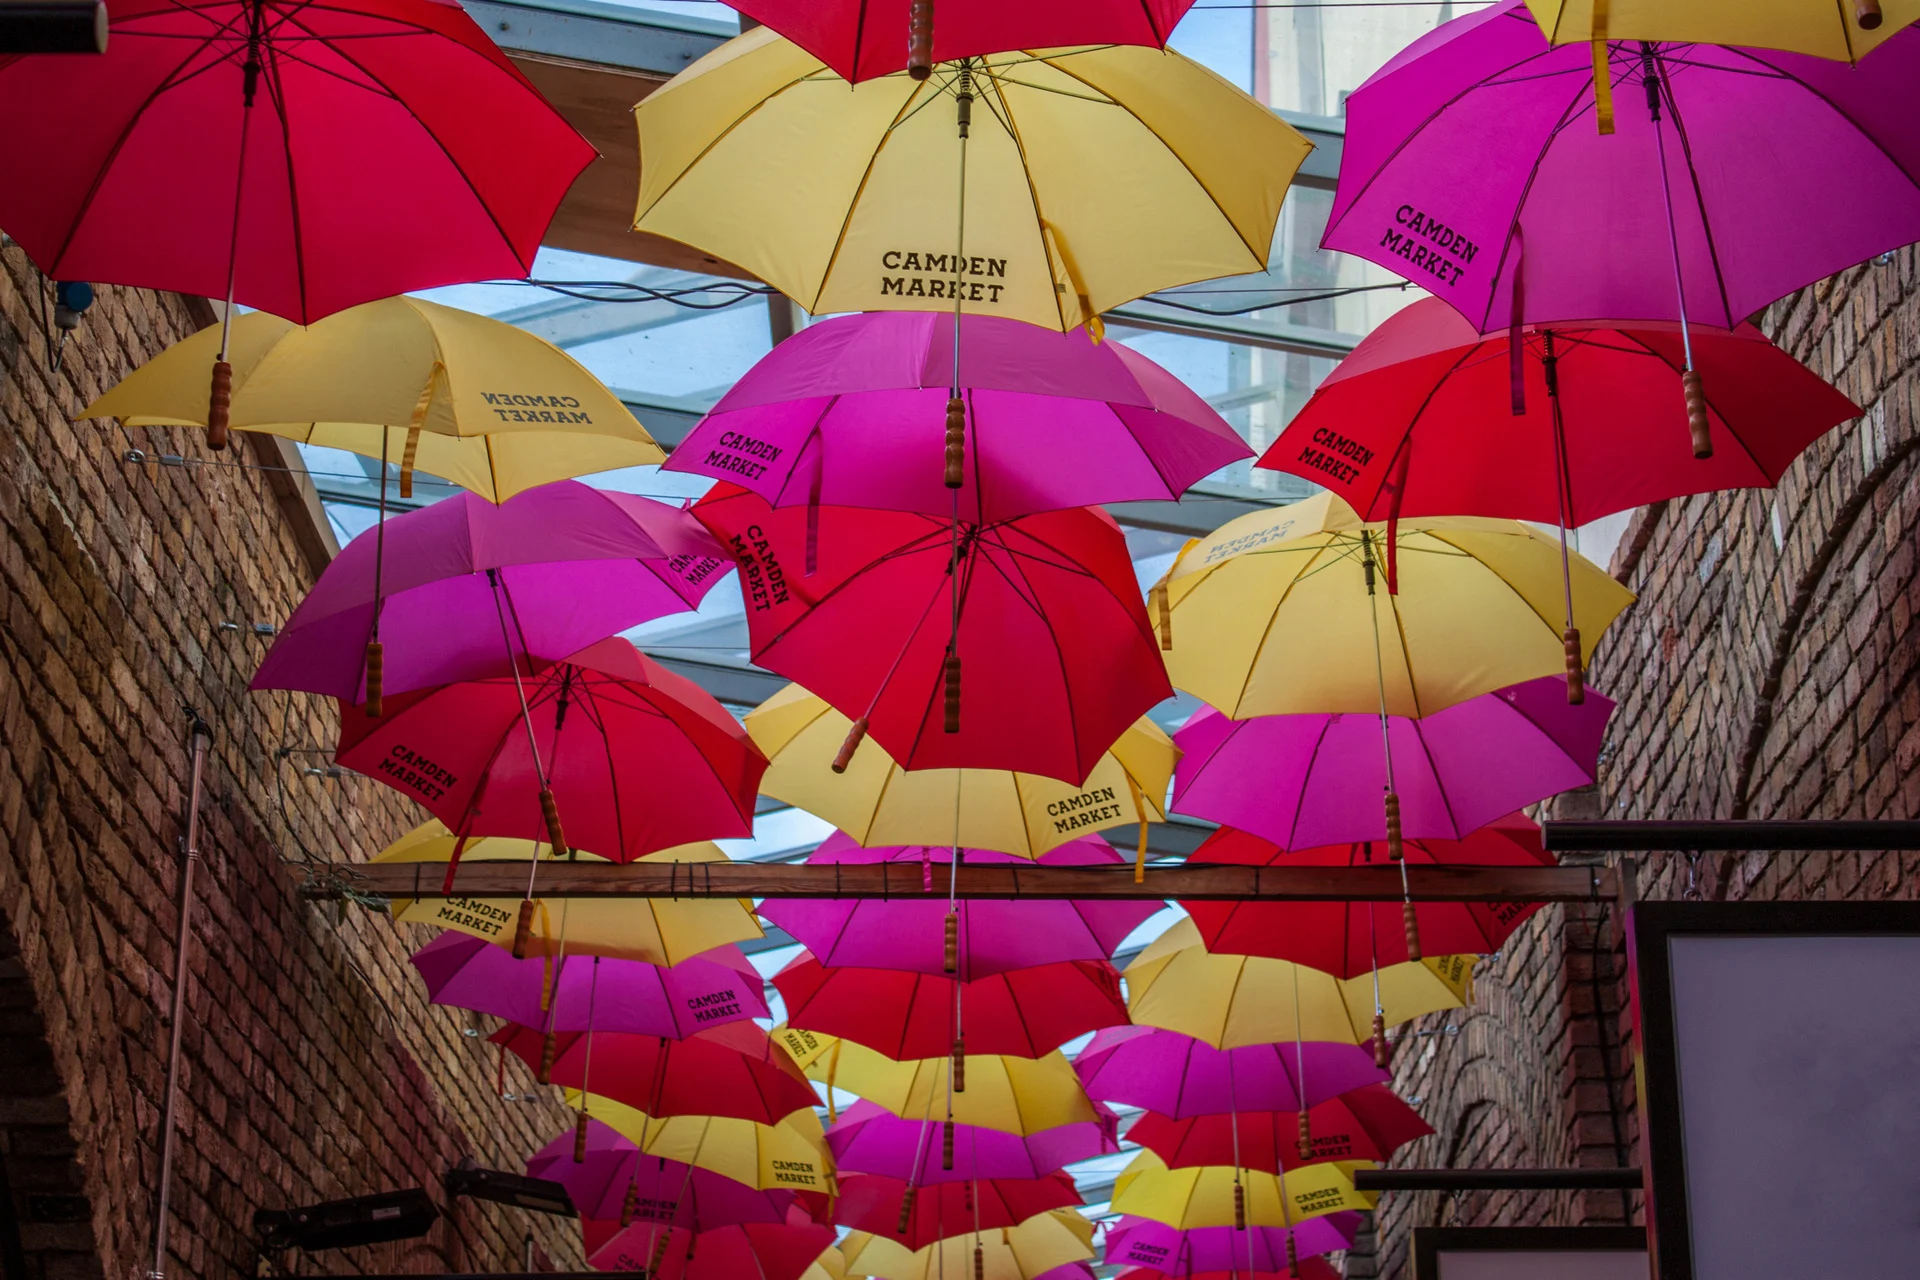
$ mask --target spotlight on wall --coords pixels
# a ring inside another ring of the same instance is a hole
[[[566,1187],[559,1182],[525,1176],[479,1167],[470,1157],[445,1175],[444,1186],[450,1198],[467,1197],[509,1205],[537,1212],[576,1219],[579,1215]]]
[[[422,1188],[413,1188],[283,1210],[257,1210],[253,1226],[267,1248],[274,1250],[298,1248],[308,1252],[414,1238],[426,1234],[441,1214]]]

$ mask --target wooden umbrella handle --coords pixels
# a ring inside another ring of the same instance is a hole
[[[551,1083],[552,1070],[557,1054],[557,1036],[554,1030],[550,1029],[545,1032],[540,1062],[536,1077],[538,1083],[544,1086]]]
[[[1567,700],[1570,705],[1581,705],[1584,701],[1584,674],[1581,659],[1582,641],[1577,627],[1568,627],[1562,632],[1566,667]]]
[[[585,1162],[588,1138],[589,1118],[588,1113],[583,1110],[578,1114],[573,1152],[573,1162],[580,1165]]]
[[[551,789],[543,787],[539,794],[539,803],[554,857],[559,858],[566,856],[568,849],[556,803]]]
[[[1287,1235],[1286,1245],[1287,1273],[1289,1280],[1299,1280],[1298,1257],[1297,1245],[1292,1231],[1290,1230]]]
[[[903,1237],[907,1236],[910,1227],[916,1192],[917,1188],[909,1183],[903,1194],[897,1227],[897,1234]]]
[[[966,1071],[966,1050],[963,1036],[956,1036],[951,1048],[951,1071],[953,1082],[953,1092],[958,1093],[965,1093]]]
[[[945,427],[945,466],[944,481],[946,488],[955,489],[963,487],[965,479],[965,404],[960,397],[954,396],[947,401]]]
[[[228,447],[232,384],[232,365],[224,360],[217,360],[212,368],[207,424],[207,439],[210,449],[223,450]]]
[[[664,1259],[670,1237],[670,1231],[663,1230],[658,1239],[648,1270],[652,1274],[657,1274]]]
[[[638,1190],[637,1176],[629,1182],[624,1199],[619,1221],[623,1228],[631,1225],[637,1209]]]
[[[1682,386],[1692,443],[1693,454],[1696,459],[1705,460],[1712,457],[1713,449],[1701,377],[1697,371],[1689,369],[1682,373]]]
[[[1302,1162],[1312,1159],[1313,1147],[1310,1120],[1308,1110],[1303,1106],[1298,1115],[1297,1151]]]
[[[383,643],[377,640],[369,640],[365,653],[365,713],[372,718],[380,718],[383,714],[383,695],[384,649]]]
[[[957,974],[959,953],[959,921],[957,911],[949,911],[944,918],[944,946],[943,967],[945,974]]]
[[[1408,901],[1403,903],[1403,920],[1409,962],[1417,963],[1423,959],[1422,955],[1415,904]]]
[[[954,1167],[956,1136],[956,1128],[954,1120],[948,1119],[943,1121],[942,1138],[942,1171],[951,1171]]]
[[[1373,1016],[1372,1023],[1373,1058],[1377,1068],[1383,1070],[1389,1068],[1390,1058],[1390,1047],[1387,1040],[1385,1020],[1382,1011],[1376,1010]]]
[[[1247,1223],[1244,1186],[1237,1181],[1234,1185],[1234,1220],[1235,1230],[1246,1231]]]
[[[1857,22],[1860,28],[1867,31],[1877,30],[1882,22],[1882,11],[1878,0],[1855,0],[1854,6]]]
[[[534,918],[535,904],[531,897],[521,900],[511,951],[514,959],[521,960],[525,959],[531,935]]]
[[[958,734],[961,730],[960,712],[961,708],[961,660],[956,652],[950,652],[945,659],[944,674],[944,698],[943,731],[948,734]]]
[[[974,1250],[974,1280],[985,1280],[984,1246],[977,1241]]]
[[[907,68],[909,74],[915,81],[924,81],[930,77],[932,68],[933,0],[913,0],[910,10],[909,40]]]
[[[1396,792],[1389,790],[1384,793],[1384,814],[1389,859],[1398,863],[1404,856],[1400,803]]]
[[[843,774],[851,762],[858,748],[867,734],[869,726],[869,717],[861,716],[852,721],[848,732],[839,750],[830,765],[832,772],[836,774]]]

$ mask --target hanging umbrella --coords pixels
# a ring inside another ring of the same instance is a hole
[[[1215,1271],[1197,1271],[1176,1275],[1146,1267],[1134,1267],[1117,1273],[1115,1280],[1343,1280],[1341,1272],[1323,1257],[1298,1257],[1292,1270],[1264,1271],[1249,1271],[1243,1266]],[[1320,1220],[1309,1220],[1308,1225]]]
[[[995,901],[961,900],[956,903],[955,976],[970,985],[999,974],[1068,961],[1105,961],[1128,935],[1161,908],[1157,903],[1114,900]],[[949,904],[935,900],[784,899],[763,901],[760,913],[804,944],[823,965],[886,969],[943,977],[948,975],[941,922]],[[936,885],[944,881],[952,858],[951,848],[924,846],[863,848],[838,831],[824,840],[808,858],[810,864],[894,862],[922,866],[924,876]],[[1098,836],[1081,836],[1038,857],[1042,866],[1118,865],[1123,859]],[[1016,855],[964,848],[963,863],[1003,863],[1017,861]]]
[[[522,953],[529,956],[598,955],[659,965],[674,965],[728,943],[760,938],[764,934],[752,910],[751,899],[566,899],[537,903]],[[397,922],[433,925],[507,947],[515,941],[513,928],[520,899],[458,898],[391,899],[390,909]],[[447,862],[463,844],[462,860],[531,862],[542,847],[534,841],[495,837],[457,838],[438,820],[431,820],[394,843],[372,861],[379,863]],[[704,842],[679,846],[643,856],[637,861],[699,863],[728,861],[726,854],[713,844]],[[576,859],[603,860],[592,854],[569,851]]]
[[[1725,45],[1749,45],[1804,53],[1823,58],[1856,62],[1920,16],[1920,5],[1913,0],[1843,0],[1833,5],[1820,0],[1591,0],[1528,0],[1529,11],[1554,44],[1591,42],[1596,39],[1675,41]]]
[[[615,1231],[635,1223],[668,1225],[696,1232],[746,1222],[784,1222],[797,1194],[787,1189],[760,1190],[706,1170],[641,1153],[635,1144],[605,1124],[589,1121],[585,1162],[572,1160],[575,1138],[572,1130],[555,1138],[528,1160],[527,1175],[561,1182],[584,1219],[612,1221]]]
[[[549,1076],[553,1082],[572,1088],[589,1090],[652,1116],[723,1116],[770,1126],[799,1110],[811,1110],[816,1100],[813,1090],[782,1049],[751,1023],[731,1023],[678,1039],[601,1031],[559,1034]],[[538,1030],[510,1023],[490,1038],[534,1067],[541,1065],[545,1040]]]
[[[978,1179],[1034,1179],[1096,1156],[1118,1154],[1117,1117],[1100,1103],[1091,1104],[1095,1118],[1020,1135],[975,1125],[956,1124],[953,1168],[944,1170],[938,1144],[929,1142],[922,1120],[900,1118],[873,1101],[863,1099],[848,1107],[826,1131],[825,1138],[842,1172],[874,1174],[924,1187]]]
[[[1304,1101],[1309,1108],[1350,1091],[1383,1082],[1389,1078],[1368,1053],[1350,1043],[1258,1044],[1222,1050],[1191,1036],[1151,1027],[1137,1026],[1099,1031],[1075,1058],[1075,1067],[1090,1097],[1118,1105],[1138,1107],[1178,1119],[1235,1111],[1297,1111]]]
[[[932,65],[1010,48],[1097,44],[1162,46],[1194,0],[1079,0],[1038,6],[995,0],[943,7],[936,18],[932,4],[916,5],[907,0],[843,0],[834,4],[815,0],[749,0],[735,8],[794,41],[847,80],[857,82],[904,70],[924,79]]]
[[[527,274],[556,206],[595,154],[461,8],[428,0],[112,0],[110,47],[102,56],[79,59],[17,57],[0,60],[0,117],[35,122],[0,137],[0,171],[16,176],[0,194],[0,222],[50,278],[109,282],[226,300],[230,319],[235,301],[305,325],[355,303],[440,285]],[[224,444],[231,375],[223,330],[206,419],[216,448]]]
[[[1252,452],[1230,425],[1172,374],[1123,344],[1093,342],[1085,333],[1036,332],[1034,326],[992,316],[965,316],[962,377],[953,376],[954,317],[946,314],[873,312],[823,320],[781,343],[738,381],[675,451],[666,467],[739,483],[775,506],[846,506],[900,510],[989,522],[1101,502],[1177,499],[1191,484]],[[951,388],[958,385],[972,425],[963,442],[963,483],[957,492],[942,484],[944,443],[938,431],[902,432],[902,423],[941,421]]]
[[[607,1096],[571,1088],[564,1091],[567,1104],[581,1109],[637,1145],[645,1155],[693,1166],[759,1189],[825,1193],[832,1191],[833,1161],[813,1109],[795,1111],[772,1126],[728,1116],[702,1115],[656,1117]]]
[[[740,569],[754,662],[796,680],[856,719],[840,761],[867,731],[905,768],[1009,768],[1081,784],[1119,736],[1150,707],[1171,695],[1123,537],[1111,518],[1093,508],[1052,512],[983,525],[955,524],[924,515],[838,507],[773,508],[755,494],[721,484],[695,505],[694,511],[733,553]],[[809,515],[818,515],[818,572],[803,573]]]
[[[1856,68],[1794,52],[1614,39],[1598,46],[1553,48],[1520,0],[1509,0],[1444,24],[1405,49],[1350,96],[1340,180],[1323,243],[1402,272],[1458,309],[1479,332],[1603,317],[1616,321],[1681,321],[1682,388],[1696,457],[1713,452],[1704,381],[1686,325],[1732,329],[1776,299],[1865,259],[1920,239],[1920,34],[1902,30]]]
[[[1251,1272],[1275,1272],[1292,1275],[1296,1261],[1303,1276],[1305,1261],[1317,1255],[1350,1247],[1364,1219],[1358,1212],[1341,1212],[1308,1219],[1290,1229],[1269,1225],[1253,1225],[1243,1232],[1227,1226],[1182,1231],[1143,1217],[1123,1216],[1107,1229],[1104,1258],[1108,1264],[1151,1268],[1186,1279],[1214,1272],[1231,1272],[1246,1280]]]
[[[804,950],[771,979],[783,998],[790,1026],[851,1040],[897,1060],[932,1058],[952,1051],[957,1025],[964,1025],[966,1052],[1036,1059],[1093,1030],[1127,1023],[1126,1003],[1120,992],[1117,972],[1106,961],[1070,961],[1003,972],[963,982],[942,976],[893,969],[828,967]]]
[[[694,1234],[676,1227],[662,1233],[656,1226],[637,1224],[625,1230],[589,1257],[589,1267],[626,1273],[647,1272],[656,1280],[801,1280],[821,1254],[834,1244],[834,1228],[814,1222],[798,1207],[790,1210],[788,1220],[778,1224],[749,1223],[724,1226]]]
[[[846,1280],[846,1270],[844,1256],[839,1249],[831,1247],[823,1251],[803,1276],[801,1280]]]
[[[1055,1268],[1092,1257],[1093,1223],[1072,1209],[1054,1209],[1014,1226],[955,1236],[917,1250],[910,1250],[891,1238],[862,1231],[851,1232],[841,1243],[850,1274],[875,1276],[887,1280],[937,1280],[944,1276],[973,1276],[980,1280],[1036,1280]]]
[[[597,1030],[680,1038],[706,1027],[768,1016],[760,977],[738,947],[729,945],[670,967],[572,952],[557,958],[514,960],[505,950],[468,934],[449,931],[412,955],[433,1002],[465,1008],[552,1033]]]
[[[1408,962],[1402,907],[1380,902],[1191,902],[1183,903],[1203,944],[1211,951],[1268,957],[1349,979]],[[1416,902],[1418,936],[1423,946],[1445,955],[1493,953],[1541,904],[1525,902]],[[1405,861],[1417,865],[1462,866],[1553,866],[1554,858],[1541,847],[1539,827],[1520,813],[1480,828],[1461,840],[1409,839],[1404,846]],[[1212,834],[1188,862],[1264,866],[1390,866],[1384,842],[1357,842],[1286,852],[1251,834],[1223,828]]]
[[[842,1177],[835,1212],[835,1224],[890,1239],[910,1250],[919,1250],[942,1239],[1018,1225],[1048,1210],[1081,1206],[1071,1175],[1057,1172],[1037,1179],[985,1179],[947,1183],[915,1190],[905,1230],[900,1230],[901,1208],[909,1192],[909,1184],[897,1178],[857,1173]]]
[[[1174,779],[1174,810],[1247,831],[1290,849],[1357,841],[1386,840],[1386,826],[1378,799],[1387,784],[1378,715],[1336,714],[1278,715],[1232,720],[1209,708],[1194,715],[1175,737],[1184,754]],[[1542,799],[1593,783],[1612,701],[1597,695],[1570,707],[1556,678],[1544,677],[1461,702],[1423,718],[1390,717],[1389,733],[1403,836],[1457,841],[1481,826]]]
[[[903,769],[877,743],[856,753],[841,773],[831,768],[849,733],[851,720],[799,686],[790,684],[746,716],[747,730],[771,762],[761,784],[762,792],[818,815],[861,844],[872,846],[951,846],[956,840],[955,814],[960,815],[956,841],[966,850],[998,850],[1030,859],[1103,827],[1166,820],[1162,802],[1179,753],[1165,733],[1145,716],[1128,726],[1078,787],[1041,775],[982,769]]]
[[[1142,1150],[1116,1177],[1111,1205],[1114,1212],[1148,1218],[1182,1230],[1211,1227],[1283,1226],[1314,1217],[1347,1211],[1372,1211],[1376,1195],[1354,1190],[1351,1176],[1356,1167],[1372,1167],[1365,1162],[1324,1162],[1308,1164],[1280,1175],[1220,1166],[1170,1169],[1152,1150]]]
[[[1242,1168],[1272,1175],[1310,1163],[1368,1161],[1384,1164],[1399,1147],[1435,1131],[1385,1085],[1370,1085],[1341,1094],[1314,1107],[1310,1115],[1311,1159],[1300,1159],[1296,1141],[1300,1126],[1297,1112],[1251,1110],[1177,1120],[1148,1110],[1128,1130],[1127,1139],[1149,1150],[1171,1169],[1239,1164]]]

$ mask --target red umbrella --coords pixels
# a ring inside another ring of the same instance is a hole
[[[1080,1035],[1129,1021],[1116,970],[1104,961],[1063,962],[999,973],[962,983],[946,977],[891,969],[827,967],[804,950],[772,979],[785,1001],[789,1025],[849,1039],[898,1060],[940,1057],[952,1051],[958,1025],[964,1032],[966,1053],[1039,1058]]]
[[[1341,901],[1313,902],[1188,902],[1180,903],[1193,918],[1207,950],[1282,959],[1347,978],[1409,960],[1401,903]],[[1524,902],[1420,902],[1415,904],[1421,948],[1428,955],[1484,954],[1493,951],[1541,904]],[[1498,820],[1457,840],[1407,839],[1403,853],[1408,864],[1526,866],[1555,864],[1541,845],[1539,827],[1517,813]],[[1223,826],[1189,857],[1189,862],[1266,866],[1391,866],[1385,841],[1352,843],[1288,852],[1259,837]]]
[[[815,1223],[796,1206],[783,1224],[745,1223],[693,1234],[676,1227],[662,1235],[654,1226],[635,1223],[592,1252],[588,1264],[595,1269],[628,1273],[651,1271],[652,1280],[798,1280],[834,1241],[834,1228]]]
[[[868,730],[902,767],[1012,769],[1080,783],[1126,727],[1171,692],[1122,534],[1104,512],[1078,508],[983,524],[957,523],[921,514],[837,507],[771,507],[762,497],[723,483],[693,507],[739,564],[754,661],[803,685],[855,720],[843,760]]]
[[[15,123],[0,135],[0,224],[54,278],[103,281],[237,301],[306,324],[350,305],[431,286],[527,273],[559,200],[595,154],[459,6],[427,0],[109,0],[111,39],[105,55],[84,58],[0,57],[0,117]]]
[[[657,1117],[688,1115],[732,1117],[770,1126],[798,1110],[813,1108],[817,1100],[813,1088],[787,1054],[752,1023],[736,1023],[700,1032],[680,1040],[616,1032],[559,1033],[548,1078],[553,1083],[607,1097]],[[538,1070],[542,1062],[545,1037],[540,1031],[510,1022],[490,1037]],[[581,1132],[587,1132],[583,1111]]]
[[[1164,46],[1174,27],[1195,0],[1048,0],[1038,4],[1012,0],[970,0],[940,5],[937,18],[932,0],[748,0],[733,7],[779,32],[854,83],[905,69],[924,80],[932,63],[1016,49],[1098,44]]]
[[[1318,1104],[1309,1111],[1312,1152],[1310,1160],[1300,1160],[1298,1141],[1300,1133],[1299,1112],[1248,1112],[1174,1119],[1152,1111],[1144,1112],[1126,1134],[1127,1139],[1153,1151],[1171,1168],[1230,1166],[1236,1162],[1233,1127],[1238,1126],[1238,1167],[1275,1174],[1307,1164],[1331,1161],[1385,1161],[1404,1144],[1433,1133],[1433,1129],[1386,1085],[1376,1084],[1350,1091]]]
[[[1082,1202],[1070,1174],[1057,1172],[1041,1178],[972,1180],[913,1186],[913,1210],[904,1232],[901,1228],[901,1207],[908,1185],[904,1180],[875,1174],[854,1173],[841,1177],[835,1219],[838,1225],[885,1236],[914,1251],[948,1237],[1013,1226],[1053,1209],[1080,1206]]]

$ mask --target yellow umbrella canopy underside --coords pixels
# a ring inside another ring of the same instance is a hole
[[[950,1237],[915,1250],[886,1237],[859,1231],[850,1232],[841,1243],[849,1275],[882,1277],[886,1280],[939,1280],[942,1276],[960,1280],[973,1276],[976,1241],[982,1250],[982,1280],[1030,1280],[1054,1268],[1092,1257],[1093,1223],[1072,1209],[1056,1209],[1034,1216],[1014,1226],[989,1230]]]
[[[1236,1222],[1234,1199],[1235,1169],[1211,1166],[1169,1169],[1153,1151],[1142,1150],[1116,1178],[1111,1205],[1113,1212],[1141,1216],[1180,1229],[1231,1226]],[[1289,1171],[1282,1177],[1256,1170],[1240,1170],[1240,1183],[1245,1187],[1245,1218],[1250,1225],[1289,1226],[1304,1219],[1346,1210],[1372,1211],[1377,1196],[1354,1189],[1353,1171],[1376,1166],[1366,1161],[1312,1163]]]
[[[496,502],[540,484],[611,469],[661,462],[665,455],[623,403],[570,355],[523,329],[480,315],[414,298],[396,297],[348,308],[305,328],[260,311],[238,316],[233,323],[229,357],[234,369],[230,425],[352,452],[443,478]],[[130,426],[206,425],[209,370],[219,351],[220,331],[216,325],[171,346],[81,412],[80,417],[112,417]]]
[[[1564,590],[1558,541],[1518,521],[1462,517],[1404,520],[1398,525],[1397,594],[1387,592],[1384,523],[1366,523],[1334,495],[1326,492],[1304,502],[1242,516],[1184,547],[1166,579],[1173,647],[1165,655],[1172,683],[1237,719],[1270,714],[1379,712],[1383,684],[1388,714],[1421,717],[1494,689],[1565,671]],[[1593,563],[1573,554],[1569,560],[1574,616],[1586,662],[1608,626],[1635,597]],[[1365,564],[1371,553],[1376,589],[1368,594]]]
[[[1134,1023],[1176,1031],[1223,1049],[1300,1040],[1361,1044],[1371,1040],[1375,974],[1364,974],[1345,980],[1283,960],[1207,952],[1191,919],[1181,919],[1132,960],[1125,971],[1130,1015]],[[1388,1027],[1437,1010],[1459,1007],[1472,999],[1473,956],[1445,956],[1389,966],[1378,970],[1380,1001]]]
[[[1620,41],[1651,41],[1735,45],[1798,52],[1830,59],[1856,62],[1920,16],[1920,0],[1879,0],[1880,25],[1872,30],[1861,29],[1856,0],[1526,0],[1530,12],[1554,44],[1585,43],[1597,37]]]
[[[1157,49],[1109,46],[995,54],[967,61],[975,95],[966,159],[964,249],[959,238],[958,64],[941,64],[924,83],[901,73],[850,85],[769,28],[759,28],[711,51],[637,106],[642,181],[634,228],[687,243],[748,269],[815,314],[862,310],[938,310],[962,307],[1066,331],[1155,289],[1264,269],[1281,201],[1312,144],[1255,100],[1191,59]]]
[[[695,1166],[759,1189],[781,1188],[832,1193],[833,1163],[817,1115],[811,1110],[796,1111],[772,1127],[733,1117],[681,1116],[658,1118],[603,1096],[566,1089],[567,1105],[583,1110],[636,1144],[646,1154]]]
[[[593,954],[668,966],[718,946],[765,936],[749,899],[584,899],[537,900],[533,934],[526,955]],[[391,905],[396,920],[457,930],[509,948],[520,909],[520,898],[395,898]],[[381,863],[446,862],[458,841],[439,820],[430,820],[395,842],[373,860]],[[529,840],[494,837],[468,839],[460,861],[529,860],[544,846]],[[639,860],[648,862],[725,862],[728,856],[711,842],[700,842],[658,851]],[[576,852],[578,858],[600,861],[595,854]]]
[[[1079,787],[1039,775],[980,769],[902,770],[872,738],[863,742],[843,775],[829,768],[848,732],[849,718],[797,685],[788,685],[746,716],[747,731],[771,762],[760,790],[826,820],[864,846],[949,845],[955,841],[955,819],[958,812],[960,845],[1036,858],[1059,845],[1101,828],[1167,819],[1161,804],[1181,752],[1160,728],[1144,717],[1122,734]]]

